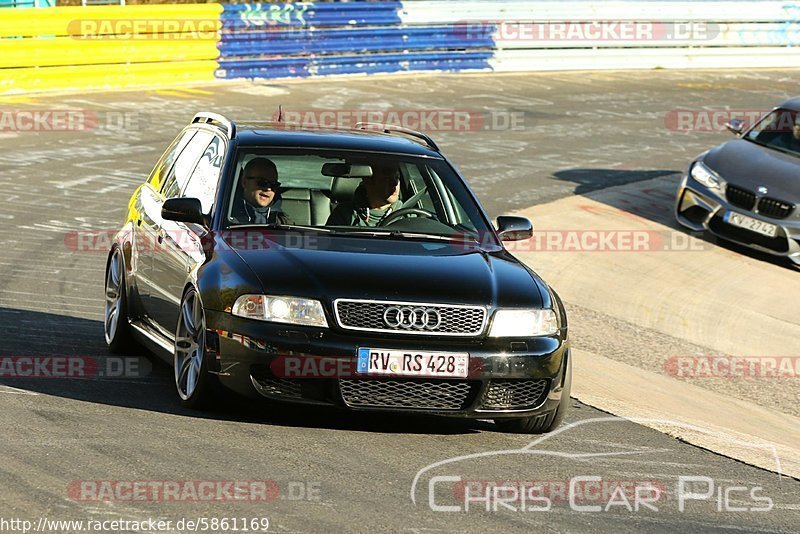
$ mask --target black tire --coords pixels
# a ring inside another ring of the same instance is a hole
[[[105,273],[105,296],[104,335],[109,351],[116,354],[122,354],[131,350],[135,343],[132,335],[128,317],[128,308],[124,261],[123,256],[119,248],[113,248],[108,260]]]
[[[209,373],[205,338],[205,317],[199,295],[194,288],[190,288],[183,296],[180,307],[180,313],[173,348],[173,362],[176,390],[181,403],[185,407],[193,409],[204,409],[209,407],[213,399],[217,397],[217,377]]]
[[[502,418],[495,419],[495,423],[500,430],[511,433],[534,434],[542,434],[550,432],[559,427],[569,409],[572,373],[571,356],[568,356],[567,365],[567,373],[558,406],[555,410],[534,416],[522,418],[510,418],[506,419]]]

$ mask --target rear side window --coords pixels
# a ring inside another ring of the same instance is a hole
[[[196,132],[196,130],[190,130],[182,133],[174,140],[162,156],[150,174],[148,181],[155,190],[160,190],[168,173],[171,169],[177,157],[189,142]]]
[[[219,137],[214,137],[205,149],[192,174],[184,191],[182,196],[189,197],[198,198],[201,203],[203,213],[210,213],[214,200],[221,170],[224,148],[224,144]]]
[[[177,158],[173,167],[163,185],[162,192],[165,198],[169,198],[178,197],[187,184],[189,177],[199,158],[208,146],[213,136],[210,132],[198,131],[186,145]]]

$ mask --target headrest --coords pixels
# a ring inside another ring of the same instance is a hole
[[[300,200],[307,201],[311,199],[311,193],[309,189],[303,188],[285,188],[281,190],[281,197],[285,200]]]
[[[331,189],[331,197],[332,201],[338,203],[344,201],[349,201],[353,199],[356,190],[361,183],[361,180],[357,178],[334,177],[332,182]]]

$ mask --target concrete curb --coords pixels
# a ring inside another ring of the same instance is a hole
[[[800,418],[795,417],[715,393],[682,381],[637,368],[593,353],[573,349],[573,385],[572,396],[587,404],[662,432],[692,444],[767,470],[800,479]]]

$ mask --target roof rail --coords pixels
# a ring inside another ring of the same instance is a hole
[[[360,122],[355,125],[355,129],[367,130],[371,129],[376,130],[380,130],[386,133],[390,133],[394,132],[403,133],[418,139],[424,141],[427,146],[433,150],[440,152],[439,148],[430,136],[418,131],[399,126],[373,122]]]
[[[211,124],[217,123],[218,126],[222,126],[227,132],[228,138],[233,138],[236,133],[236,127],[234,122],[222,115],[209,112],[198,112],[192,120],[192,124],[196,123]]]

